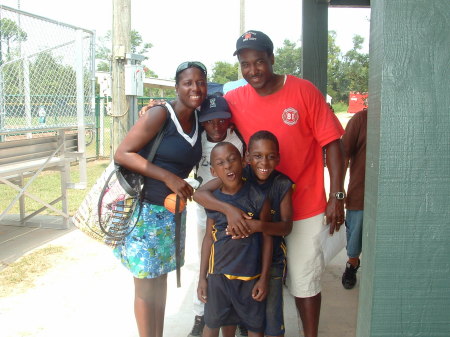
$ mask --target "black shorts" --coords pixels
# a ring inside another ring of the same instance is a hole
[[[207,326],[212,329],[219,328],[223,326],[242,324],[246,326],[249,331],[258,332],[264,332],[265,318],[265,301],[261,302],[255,301],[252,297],[252,290],[258,279],[246,281],[235,279],[231,280],[220,274],[208,274],[207,302],[205,305],[204,321]]]

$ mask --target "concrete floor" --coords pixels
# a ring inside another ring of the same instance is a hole
[[[66,229],[53,229],[44,227],[62,228],[62,223],[58,217],[38,216],[25,226],[18,226],[16,216],[6,216],[0,224],[0,270],[31,251],[47,245],[61,246],[65,248],[64,256],[57,259],[52,269],[35,281],[35,286],[27,291],[6,297],[0,297],[0,336],[5,337],[30,336],[35,337],[80,337],[138,337],[133,311],[133,282],[129,274],[112,255],[110,249],[99,244],[74,228]],[[347,257],[343,249],[329,264],[324,272],[322,286],[322,304],[319,337],[355,337],[359,288],[359,279],[364,272],[363,267],[359,270],[357,286],[351,290],[345,290],[341,284],[341,277]],[[175,273],[170,273],[168,279],[168,290],[164,337],[185,337],[191,330],[194,318],[192,307],[193,292],[196,287],[197,243],[194,217],[188,216],[186,248],[186,262],[182,270],[182,288],[176,288]],[[296,310],[293,297],[284,289],[286,337],[303,336],[299,327]],[[342,116],[341,122],[344,126],[352,114]],[[325,186],[328,186],[328,173],[325,171]]]
[[[45,275],[37,280],[35,287],[22,294],[0,298],[0,323],[5,337],[28,336],[98,336],[137,337],[132,307],[133,295],[132,279],[128,273],[112,255],[109,249],[100,245],[75,229],[61,230],[12,226],[5,219],[0,225],[0,260],[3,267],[13,262],[28,252],[48,244],[66,247],[65,258],[61,260]],[[340,280],[346,260],[344,249],[328,265],[323,277],[322,306],[319,335],[325,337],[351,337],[355,335],[359,287],[359,282],[353,290],[344,290]],[[196,284],[197,244],[194,218],[188,218],[186,253],[186,262],[182,270],[182,288],[176,288],[175,273],[169,273],[169,281],[164,337],[186,337],[193,325],[192,298]],[[285,309],[286,337],[302,336],[298,324],[297,313],[293,299],[285,288]],[[59,221],[52,218],[40,218],[41,224],[50,221]],[[35,223],[30,225],[39,226]]]

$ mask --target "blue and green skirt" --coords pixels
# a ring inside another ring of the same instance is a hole
[[[176,269],[175,215],[162,206],[155,205],[144,202],[142,205],[137,207],[131,219],[132,222],[137,222],[133,231],[113,250],[114,254],[131,273],[137,278],[155,278],[167,273]],[[185,220],[185,210],[182,216],[180,235],[180,266],[184,266],[185,244],[185,235],[186,231]],[[139,207],[143,210],[139,213]]]

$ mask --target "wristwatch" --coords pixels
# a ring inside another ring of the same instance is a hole
[[[345,198],[345,192],[336,192],[334,193],[330,193],[330,196],[334,196],[337,200],[344,200]]]

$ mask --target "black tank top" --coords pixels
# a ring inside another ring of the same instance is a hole
[[[170,104],[166,104],[170,114],[170,119],[167,124],[164,136],[158,148],[153,161],[154,164],[171,172],[183,179],[187,178],[192,169],[199,161],[202,155],[200,131],[200,126],[197,116],[197,110],[195,113],[195,122],[190,134],[188,135],[184,133]],[[167,195],[173,193],[162,181],[147,177],[144,177],[144,200],[152,204],[159,205],[163,205]],[[144,152],[148,149],[144,148]]]

